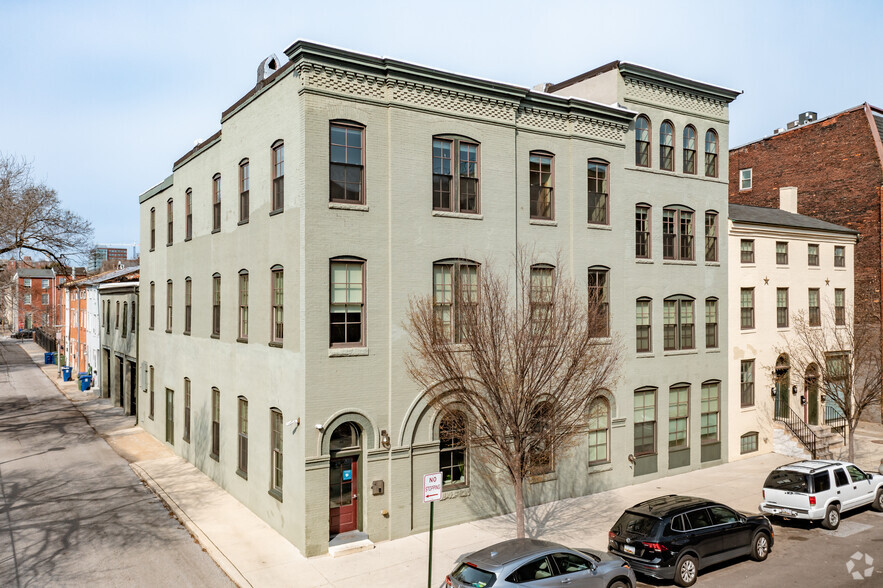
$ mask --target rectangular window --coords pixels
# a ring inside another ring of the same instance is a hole
[[[477,301],[478,289],[478,266],[471,262],[434,263],[433,270],[433,302],[436,325],[440,332],[439,336],[449,342],[459,343],[467,339],[465,320],[462,315],[466,312],[466,307],[472,305]]]
[[[740,453],[745,454],[758,451],[758,433],[748,433],[740,437]]]
[[[845,289],[835,289],[834,293],[835,295],[835,302],[834,306],[835,312],[835,325],[840,326],[846,325],[846,312],[845,303],[846,293]]]
[[[49,301],[49,294],[42,294],[41,297],[41,303],[44,305],[48,305]]]
[[[213,228],[213,232],[220,231],[221,225],[221,176],[218,174],[213,177],[212,186],[212,192]]]
[[[174,445],[174,392],[170,389],[166,388],[166,408],[165,413],[166,417],[165,430],[165,439],[167,443]]]
[[[605,225],[609,224],[608,207],[609,190],[608,165],[601,162],[589,161],[587,165],[588,195],[587,193],[588,211],[587,223]]]
[[[742,239],[740,242],[740,259],[741,263],[754,263],[755,259],[754,252],[754,241],[747,239]]]
[[[740,319],[741,329],[753,329],[755,324],[754,321],[754,288],[740,288]]]
[[[651,351],[651,299],[638,299],[636,302],[636,351],[639,353]]]
[[[650,244],[650,208],[646,206],[636,206],[635,217],[636,243],[635,254],[636,258],[650,258],[651,253]]]
[[[150,251],[155,251],[156,236],[155,232],[156,220],[155,208],[151,208],[150,213]]]
[[[663,209],[663,259],[670,259],[693,260],[693,212],[676,209]]]
[[[479,145],[458,139],[433,139],[433,210],[472,213],[477,213],[479,208]]]
[[[360,261],[332,261],[330,265],[330,343],[331,347],[344,346],[364,346],[365,342],[363,317],[365,300],[364,295],[364,263]]]
[[[669,409],[669,449],[680,449],[688,446],[688,426],[689,404],[689,387],[684,386],[670,388]]]
[[[150,307],[149,328],[152,330],[155,326],[155,285],[152,281],[150,284]]]
[[[128,303],[123,303],[122,323],[123,327],[122,332],[122,337],[125,338],[128,336]]]
[[[808,266],[819,266],[819,244],[808,244]]]
[[[217,274],[213,276],[212,297],[212,337],[219,337],[220,333],[221,313],[221,277]]]
[[[42,279],[41,281],[42,289],[48,289],[49,287],[49,280],[47,279]]]
[[[554,216],[553,209],[553,191],[554,187],[553,168],[553,157],[549,155],[532,153],[529,158],[530,206],[530,214],[532,219],[539,219],[552,220]]]
[[[31,305],[32,303],[32,295],[30,294],[25,294],[24,297],[24,304],[27,305]]]
[[[136,333],[136,329],[137,317],[136,319],[137,308],[134,300],[131,305],[131,322],[130,331],[133,335]]]
[[[246,342],[248,338],[248,283],[249,277],[247,272],[239,274],[239,330],[238,339]]]
[[[742,360],[740,366],[741,403],[742,408],[755,405],[755,389],[754,385],[755,379],[754,370],[754,359],[749,360]]]
[[[270,490],[271,494],[275,494],[280,500],[283,487],[283,422],[282,413],[276,409],[271,409],[271,425],[270,429],[271,435],[271,475]]]
[[[248,222],[250,211],[250,166],[248,160],[245,160],[239,164],[239,188],[240,192],[239,205],[239,222],[242,223]]]
[[[191,330],[192,308],[192,280],[188,278],[185,282],[185,317],[184,334],[190,334]]]
[[[336,123],[331,123],[330,128],[330,201],[337,202],[365,204],[364,186],[364,157],[363,140],[364,128]]]
[[[173,242],[173,200],[169,199],[167,202],[167,245],[171,245]]]
[[[788,292],[788,288],[777,288],[777,308],[776,306],[777,324],[777,328],[787,328],[789,323]]]
[[[192,229],[193,225],[192,212],[192,190],[188,188],[185,194],[185,241],[192,239]]]
[[[212,388],[212,400],[211,409],[212,413],[211,436],[211,450],[210,457],[218,462],[219,458],[220,430],[220,391],[216,388]]]
[[[242,397],[238,397],[238,465],[237,474],[243,477],[247,478],[248,466],[248,401]]]
[[[191,421],[191,383],[189,378],[184,378],[184,411],[183,434],[183,441],[190,443]]]
[[[283,271],[281,268],[272,270],[273,303],[272,308],[273,319],[272,330],[272,341],[278,343],[282,343],[284,332],[283,309]]]
[[[32,282],[30,278],[24,278],[23,281],[23,287],[28,288],[30,288],[32,284]]]
[[[845,259],[845,246],[834,246],[834,266],[842,268],[846,266]]]
[[[635,391],[634,412],[634,455],[637,456],[656,453],[656,389]]]
[[[272,181],[273,185],[273,211],[281,211],[284,207],[284,145],[280,143],[273,147],[273,177]]]
[[[118,300],[115,305],[115,316],[114,329],[119,331],[120,321],[120,303]],[[85,325],[85,321],[81,321],[81,324]]]
[[[148,417],[153,421],[155,414],[155,406],[154,383],[154,366],[150,365],[149,369],[149,412]]]
[[[530,297],[532,329],[534,334],[539,335],[546,333],[549,327],[548,322],[551,315],[551,306],[553,291],[553,267],[535,266],[530,268]]]
[[[809,320],[809,326],[821,326],[820,307],[820,289],[810,288],[808,292]]]
[[[788,265],[788,242],[776,242],[776,264],[781,265]]]
[[[705,324],[706,328],[705,335],[705,340],[706,348],[712,349],[719,347],[718,338],[718,300],[710,298],[705,300]]]
[[[694,301],[690,299],[675,298],[664,300],[664,350],[691,349],[695,348],[694,335],[695,330],[694,319]]]
[[[588,297],[591,304],[597,312],[597,319],[593,335],[597,337],[605,337],[609,336],[609,325],[610,321],[609,310],[609,270],[603,269],[589,268],[588,273]]]
[[[173,314],[173,285],[170,280],[167,284],[167,304],[166,327],[166,332],[172,332]]]
[[[718,237],[717,214],[712,212],[705,212],[705,261],[715,262],[718,261]]]
[[[752,167],[747,169],[740,169],[740,191],[751,190],[752,186]]]
[[[703,383],[701,390],[701,439],[702,443],[712,443],[718,441],[719,405],[719,383],[714,382],[712,383]]]

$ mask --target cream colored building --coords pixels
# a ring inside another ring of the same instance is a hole
[[[535,90],[299,41],[285,51],[289,61],[265,60],[255,88],[221,115],[221,130],[174,163],[172,176],[141,195],[140,358],[141,394],[137,404],[142,425],[262,517],[308,556],[328,551],[330,536],[356,529],[375,542],[427,529],[429,509],[422,501],[423,474],[443,470],[449,482],[436,509],[436,525],[457,523],[512,510],[512,490],[483,474],[454,436],[440,439],[440,415],[428,408],[422,390],[407,377],[402,360],[410,345],[401,324],[411,296],[434,294],[444,307],[446,288],[459,288],[486,259],[510,260],[520,244],[533,248],[538,258],[586,288],[600,289],[609,302],[610,329],[626,349],[620,380],[598,406],[603,411],[582,443],[558,459],[552,472],[531,481],[525,495],[532,505],[722,463],[729,458],[726,320],[728,247],[720,235],[727,206],[728,105],[738,92],[619,61],[572,79]]]
[[[803,450],[796,437],[774,417],[800,419],[820,432],[825,424],[824,386],[817,373],[793,373],[786,349],[797,312],[802,311],[808,319],[816,316],[821,328],[833,328],[830,313],[836,313],[844,321],[851,317],[854,298],[854,246],[859,235],[856,231],[797,213],[797,188],[780,188],[780,209],[729,204],[729,241],[730,295],[729,324],[731,351],[729,379],[731,383],[729,444],[731,459],[738,459],[774,450],[785,453]]]

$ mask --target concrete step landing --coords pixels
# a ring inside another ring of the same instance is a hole
[[[366,533],[359,531],[352,531],[339,534],[330,539],[328,552],[331,557],[340,557],[360,552],[374,549],[374,544],[368,537]]]

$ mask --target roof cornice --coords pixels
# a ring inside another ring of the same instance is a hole
[[[139,196],[139,204],[144,202],[149,199],[164,191],[173,185],[173,174],[171,174],[161,182],[149,189]]]
[[[698,81],[628,62],[619,62],[619,70],[622,75],[638,79],[642,81],[663,85],[717,100],[722,100],[728,103],[736,99],[743,91],[726,88]]]

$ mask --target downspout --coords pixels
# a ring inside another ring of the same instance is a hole
[[[135,308],[138,310],[133,310],[137,315],[136,324],[138,328],[138,332],[136,334],[136,361],[135,368],[136,374],[140,373],[140,341],[141,331],[140,308],[140,298],[139,294],[140,284],[140,270],[139,273],[139,285],[134,287],[135,299]],[[139,404],[136,399],[135,426],[139,426],[139,416],[140,412],[138,409]],[[133,392],[137,397],[140,387],[136,380],[135,390]]]

